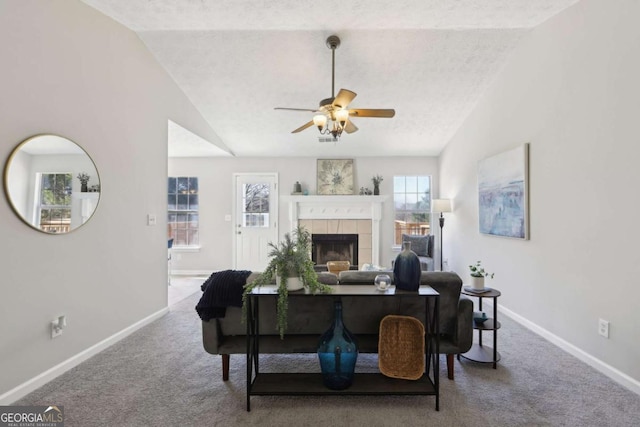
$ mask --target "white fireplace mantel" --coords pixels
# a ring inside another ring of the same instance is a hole
[[[370,219],[372,226],[372,263],[378,265],[380,258],[380,223],[382,216],[382,207],[388,196],[384,195],[372,196],[329,195],[297,196],[281,196],[282,200],[289,203],[289,217],[292,230],[296,227],[300,219]]]

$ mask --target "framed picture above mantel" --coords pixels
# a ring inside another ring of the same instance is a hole
[[[494,155],[478,162],[479,230],[483,234],[529,240],[528,162],[529,144],[524,144],[513,149]]]
[[[317,159],[317,195],[354,195],[354,170],[353,159]]]

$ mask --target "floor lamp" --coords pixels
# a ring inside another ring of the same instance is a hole
[[[440,213],[439,221],[440,231],[440,271],[443,271],[443,235],[444,219],[443,213],[452,211],[451,199],[432,199],[432,211],[435,213]]]

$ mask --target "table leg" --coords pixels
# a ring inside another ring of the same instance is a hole
[[[483,300],[482,297],[480,297],[478,298],[479,306],[479,310],[481,313],[483,309],[482,304]],[[482,330],[478,330],[479,336],[479,346],[483,347],[482,346]]]
[[[247,323],[247,334],[246,367],[246,399],[247,411],[250,411],[250,396],[252,379],[253,353],[253,320],[254,322],[252,303],[252,298],[249,294],[246,301],[247,317],[246,321]]]
[[[497,369],[497,315],[497,298],[493,298],[493,320],[496,327],[493,331],[493,369]]]

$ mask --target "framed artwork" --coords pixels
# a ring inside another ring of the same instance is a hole
[[[354,195],[353,159],[317,159],[317,194],[322,195]]]
[[[528,197],[528,158],[529,144],[524,144],[518,147],[479,161],[478,166],[479,220],[479,231],[484,234],[529,240]]]

